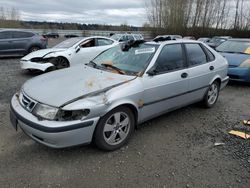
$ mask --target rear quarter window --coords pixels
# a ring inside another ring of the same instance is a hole
[[[113,44],[113,41],[108,39],[97,39],[98,43],[98,46],[104,46]]]
[[[201,44],[200,44],[205,52],[206,53],[208,62],[214,61],[215,60],[215,56],[214,55],[208,48]]]

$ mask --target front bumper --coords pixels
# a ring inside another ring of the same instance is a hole
[[[25,133],[33,139],[38,142],[49,147],[56,148],[63,148],[77,145],[91,143],[92,139],[95,128],[99,120],[99,117],[82,121],[79,120],[77,121],[60,122],[43,120],[45,121],[40,121],[33,115],[22,107],[18,100],[18,96],[14,95],[11,101],[10,108],[10,114],[11,122],[15,128],[20,127],[23,131]]]
[[[230,80],[244,82],[250,82],[250,68],[244,68],[237,67],[233,68],[229,68],[228,73],[229,78],[230,76]]]
[[[40,63],[32,62],[28,60],[22,60],[20,61],[21,67],[21,69],[27,70],[28,69],[36,70],[40,70],[44,72],[44,70],[45,72],[48,68],[53,67],[55,66],[51,63]]]

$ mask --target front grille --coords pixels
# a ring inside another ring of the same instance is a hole
[[[25,96],[24,92],[21,92],[20,97],[20,101],[22,105],[27,111],[31,112],[34,108],[36,104],[36,102],[31,99],[26,95]]]

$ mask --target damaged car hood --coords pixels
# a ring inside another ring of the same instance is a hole
[[[41,103],[49,105],[56,107],[59,107],[70,101],[74,100],[80,97],[100,91],[100,92],[106,89],[111,89],[111,88],[129,81],[135,78],[135,76],[130,76],[118,74],[113,73],[92,68],[93,67],[83,66],[82,65],[57,71],[38,76],[26,82],[23,86],[23,92],[31,98]]]
[[[22,60],[29,60],[36,57],[43,57],[51,53],[59,52],[67,50],[68,49],[61,49],[57,48],[59,49],[55,48],[52,48],[48,49],[44,49],[36,51],[33,52],[29,54],[22,58]]]

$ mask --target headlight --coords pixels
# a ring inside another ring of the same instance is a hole
[[[245,60],[243,63],[241,63],[239,67],[244,68],[250,68],[250,59]]]
[[[33,111],[33,114],[41,118],[49,120],[54,120],[58,111],[58,108],[52,107],[47,105],[41,104],[38,103]]]
[[[47,105],[41,104],[38,103],[34,109],[33,112],[33,114],[39,118],[48,120],[61,121],[67,121],[82,120],[87,117],[87,116],[90,112],[90,110],[89,109],[79,110],[75,110],[69,111],[63,110],[53,107]]]
[[[82,120],[87,117],[87,116],[90,112],[90,110],[89,109],[86,109],[82,110],[75,110],[73,111],[59,110],[56,117],[57,122],[58,121],[67,121]]]
[[[33,62],[40,63],[40,64],[47,63],[53,60],[55,58],[50,57],[52,58],[44,58],[37,57],[33,58],[29,61]]]

